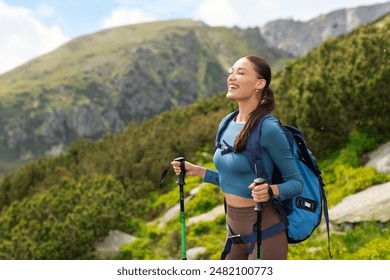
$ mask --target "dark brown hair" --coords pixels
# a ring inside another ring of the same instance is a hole
[[[249,60],[252,64],[257,74],[260,79],[265,79],[266,83],[261,93],[260,100],[255,110],[250,113],[244,127],[238,135],[235,140],[234,147],[235,152],[242,152],[245,148],[246,143],[248,138],[251,131],[265,114],[269,113],[273,110],[275,105],[274,96],[273,92],[270,87],[271,77],[271,71],[270,67],[264,58],[257,56],[246,56],[245,58]]]

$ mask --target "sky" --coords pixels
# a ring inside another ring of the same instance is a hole
[[[242,28],[253,27],[260,27],[273,20],[280,19],[292,19],[302,21],[307,21],[322,14],[326,14],[335,10],[388,2],[384,0],[244,0],[0,0],[0,75],[36,57],[52,51],[67,42],[79,36],[118,26],[153,21],[184,18],[202,21],[211,26],[237,26]]]

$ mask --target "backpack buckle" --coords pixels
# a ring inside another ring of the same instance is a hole
[[[236,235],[232,235],[228,236],[228,237],[232,243],[236,245],[237,244],[243,244],[244,242],[241,238],[241,234],[234,234]]]
[[[223,155],[227,154],[231,152],[234,152],[234,147],[229,145],[225,140],[223,140],[224,146],[222,146],[221,156],[222,155]]]

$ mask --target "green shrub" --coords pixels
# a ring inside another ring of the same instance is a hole
[[[390,64],[388,59],[390,24],[388,20],[381,24],[363,26],[344,36],[328,40],[303,57],[298,58],[288,64],[280,75],[274,88],[277,105],[277,114],[285,123],[296,125],[304,132],[309,146],[315,154],[323,157],[327,156],[333,151],[343,146],[353,131],[362,131],[370,135],[376,135],[383,140],[388,139],[390,131],[390,123],[388,111],[390,107],[390,100],[388,96],[388,85],[390,81]]]
[[[334,241],[335,254],[338,259],[363,260],[386,260],[390,259],[390,225],[389,223],[382,225],[378,224],[375,222],[370,222],[366,223],[357,224],[354,229],[346,232],[345,235],[339,235]]]
[[[215,207],[223,203],[223,196],[220,187],[211,184],[207,184],[200,188],[195,197],[186,203],[186,210],[187,216],[191,217],[192,216],[196,216],[207,212],[211,210]]]
[[[12,203],[0,216],[0,259],[74,259],[81,258],[93,249],[93,242],[99,238],[107,235],[110,229],[125,229],[127,216],[126,209],[126,195],[121,185],[110,177],[98,176],[91,178],[83,178],[78,182],[72,179],[63,180],[48,190],[30,198]]]

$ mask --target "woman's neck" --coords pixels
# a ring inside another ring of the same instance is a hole
[[[239,102],[239,112],[235,119],[236,123],[246,123],[251,112],[253,112],[256,108],[256,103],[254,106],[253,103],[240,104]]]
[[[239,124],[243,124],[246,123],[247,119],[248,119],[248,115],[246,114],[242,114],[240,110],[235,119],[235,122]]]

